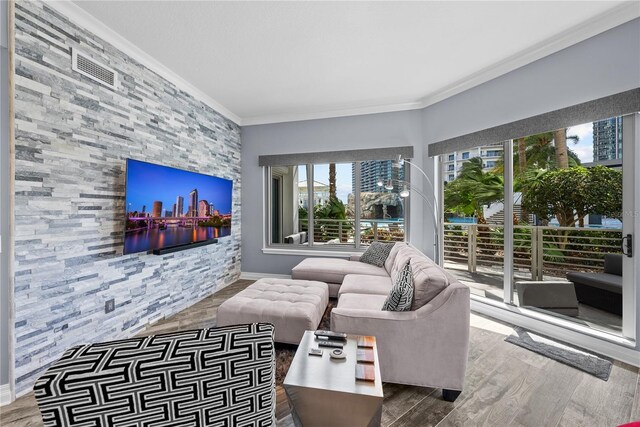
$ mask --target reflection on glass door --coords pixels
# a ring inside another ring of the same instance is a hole
[[[443,233],[444,267],[461,281],[470,287],[472,293],[479,296],[501,301],[503,300],[504,274],[504,226],[505,216],[504,189],[503,144],[499,143],[445,155],[443,159],[444,175],[444,228]]]
[[[622,255],[621,251],[623,198],[623,151],[622,116],[519,138],[513,141],[513,190],[514,202],[512,263],[514,268],[512,304],[558,316],[598,330],[618,334],[622,333]]]
[[[441,159],[444,182],[444,267],[470,288],[473,295],[502,302],[567,320],[598,331],[631,337],[635,335],[633,316],[623,316],[635,310],[634,269],[630,253],[633,235],[638,222],[634,187],[638,176],[634,169],[640,158],[635,142],[639,139],[639,114],[632,114],[531,135],[506,142],[446,155]]]

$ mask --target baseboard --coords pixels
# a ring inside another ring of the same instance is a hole
[[[11,393],[10,389],[9,384],[2,384],[4,385],[0,385],[0,406],[6,405],[11,403],[12,399],[11,398]]]
[[[272,278],[291,279],[291,275],[277,274],[268,273],[248,272],[241,272],[240,277],[241,280],[257,280],[263,278]]]

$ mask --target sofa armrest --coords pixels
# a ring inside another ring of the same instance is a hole
[[[349,259],[351,261],[360,261],[360,259],[362,255],[363,254],[358,254],[354,255],[351,255]]]
[[[463,390],[469,344],[470,301],[468,288],[461,286],[456,289],[447,289],[428,304],[414,311],[402,312],[336,307],[331,311],[331,327],[334,331],[357,335],[371,335],[376,337],[383,381],[457,390]]]

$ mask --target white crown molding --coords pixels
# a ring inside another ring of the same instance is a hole
[[[640,3],[636,1],[628,1],[611,9],[600,15],[592,18],[566,30],[555,36],[538,43],[524,50],[476,72],[463,79],[457,81],[438,91],[426,96],[421,100],[423,108],[434,104],[505,74],[576,44],[634,19],[640,17]]]
[[[61,13],[74,23],[101,38],[115,47],[138,61],[164,78],[208,105],[219,113],[237,124],[242,126],[242,121],[240,117],[201,90],[197,88],[163,64],[122,36],[114,30],[74,3],[70,0],[47,0],[46,4]]]
[[[237,124],[243,126],[321,119],[422,109],[545,57],[627,22],[640,17],[640,7],[638,1],[628,1],[582,23],[568,29],[558,35],[538,43],[497,63],[476,72],[433,93],[426,95],[418,101],[414,99],[396,103],[371,106],[333,109],[317,112],[268,114],[241,118],[214,99],[181,77],[70,0],[48,0],[47,4],[66,16],[75,23],[85,28],[134,58],[160,75],[209,105],[217,111]]]
[[[423,102],[419,101],[409,101],[409,102],[362,107],[358,107],[325,111],[321,112],[293,113],[285,113],[255,116],[242,118],[243,126],[267,124],[321,119],[383,113],[412,110],[420,109],[424,107]]]
[[[492,65],[478,71],[433,93],[426,95],[417,102],[412,100],[404,103],[400,103],[348,109],[330,110],[317,113],[286,113],[243,118],[243,125],[254,125],[330,118],[418,109],[422,109],[503,75],[597,35],[634,19],[640,17],[640,4],[636,1],[627,1],[601,14],[573,27],[569,28],[558,35],[538,43],[522,51]]]
[[[11,393],[9,384],[3,384],[1,385],[0,386],[0,406],[3,406],[11,403],[12,401],[11,397]]]

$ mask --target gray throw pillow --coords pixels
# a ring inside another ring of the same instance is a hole
[[[385,262],[389,255],[395,243],[390,243],[372,242],[370,245],[360,258],[360,262],[367,263],[379,267],[383,267]]]
[[[414,289],[413,288],[413,280],[412,269],[409,261],[408,260],[398,274],[390,293],[384,303],[382,309],[384,311],[410,311],[412,306]]]

